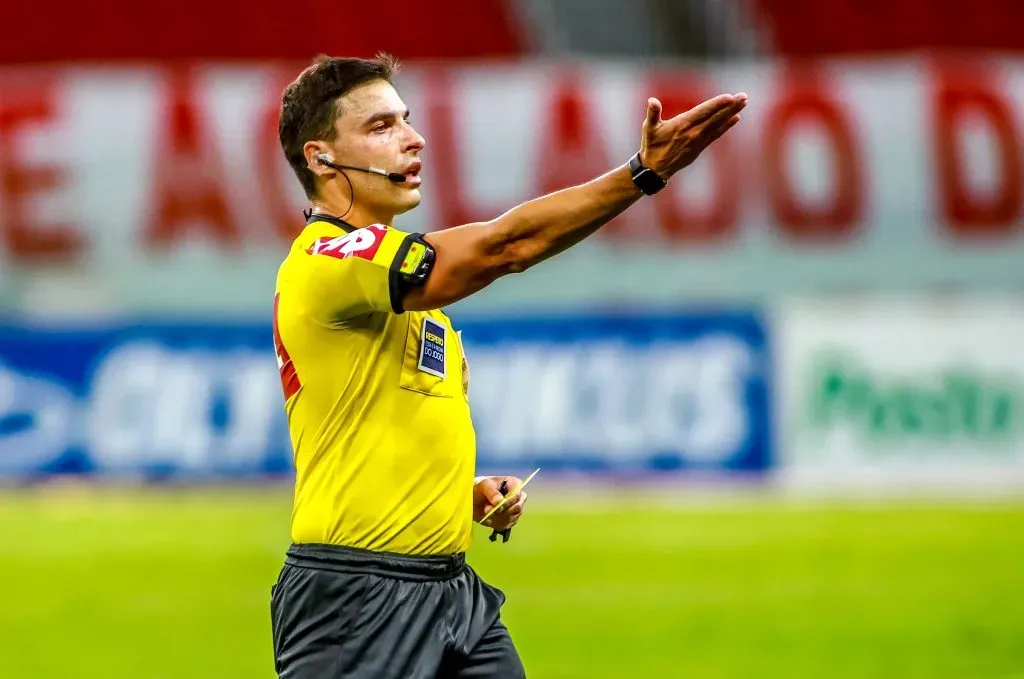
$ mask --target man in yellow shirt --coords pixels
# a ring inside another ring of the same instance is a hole
[[[280,267],[273,307],[274,339],[294,453],[296,477],[290,548],[271,597],[275,666],[281,679],[399,678],[506,679],[526,676],[523,665],[500,616],[504,593],[484,582],[465,562],[473,525],[522,482],[514,477],[474,477],[476,445],[468,401],[469,372],[460,337],[442,308],[478,291],[505,274],[520,272],[585,238],[644,195],[654,193],[738,120],[746,95],[722,95],[670,120],[662,120],[660,103],[650,99],[638,154],[627,164],[585,184],[530,201],[489,222],[463,225],[426,235],[404,232],[392,226],[395,217],[420,203],[420,154],[425,142],[408,121],[409,112],[391,83],[396,63],[384,55],[372,60],[320,57],[284,91],[279,130],[282,149],[311,202],[306,225]],[[486,522],[496,531],[508,531],[521,517],[527,494],[520,491]]]

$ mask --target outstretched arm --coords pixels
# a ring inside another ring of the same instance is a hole
[[[632,180],[629,168],[624,165],[586,183],[555,192],[522,204],[491,221],[460,226],[429,234],[425,238],[437,253],[433,270],[423,285],[410,289],[402,305],[408,310],[424,310],[442,307],[475,293],[502,276],[520,272],[570,247],[592,234],[643,196]],[[660,101],[649,99],[647,116],[643,124],[640,154],[641,162],[666,180],[693,162],[701,152],[739,121],[739,113],[746,105],[746,94],[719,96],[671,119],[662,120]]]

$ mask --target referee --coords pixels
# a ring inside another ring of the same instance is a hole
[[[641,198],[656,191],[738,121],[746,95],[721,95],[671,119],[662,120],[660,102],[650,98],[637,155],[621,166],[589,182],[524,203],[492,221],[463,225],[424,235],[394,229],[394,218],[419,205],[422,138],[410,124],[408,110],[391,83],[398,65],[390,55],[369,59],[319,57],[283,92],[279,130],[282,149],[310,201],[306,224],[279,269],[273,308],[273,332],[296,468],[290,546],[270,599],[276,673],[283,679],[516,679],[526,672],[500,614],[504,593],[483,581],[465,562],[473,525],[522,482],[514,477],[474,477],[476,446],[468,399],[469,371],[460,336],[441,308],[477,292],[503,275],[521,272],[582,240]],[[522,515],[527,495],[519,492],[486,522],[496,531],[512,528]]]

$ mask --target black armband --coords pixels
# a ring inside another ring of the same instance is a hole
[[[390,293],[392,309],[395,313],[403,313],[402,299],[410,288],[424,284],[433,268],[436,257],[435,249],[423,239],[422,234],[415,233],[408,235],[398,249],[390,269]]]

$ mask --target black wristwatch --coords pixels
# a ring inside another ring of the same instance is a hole
[[[634,184],[646,195],[653,195],[662,189],[667,185],[667,181],[658,175],[652,170],[644,166],[640,159],[640,154],[639,152],[629,160],[629,166]]]

